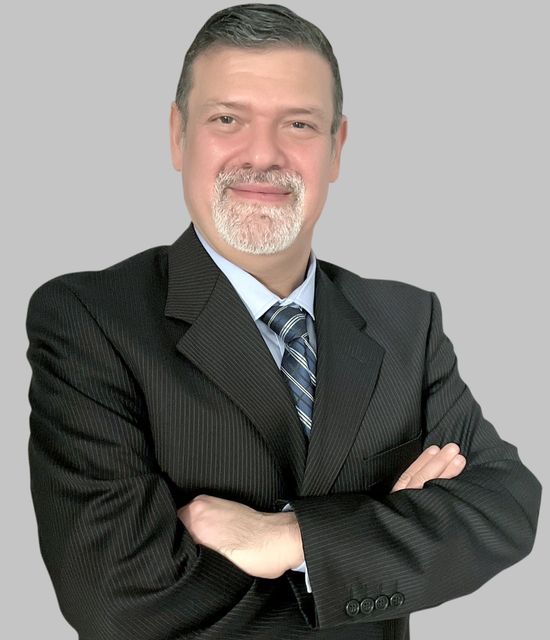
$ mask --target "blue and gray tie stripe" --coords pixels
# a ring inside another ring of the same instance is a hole
[[[309,341],[306,322],[306,312],[296,305],[290,304],[283,306],[276,302],[261,318],[272,330],[282,337],[285,342],[285,351],[282,359],[281,370],[291,390],[298,416],[304,428],[305,435],[309,438],[311,430],[313,409],[316,381],[316,353]]]

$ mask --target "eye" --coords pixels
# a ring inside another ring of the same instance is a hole
[[[296,121],[292,123],[292,126],[297,129],[303,129],[308,128],[311,126],[306,123],[300,121]]]
[[[218,117],[215,119],[219,121],[223,124],[227,125],[232,124],[236,120],[231,116],[223,115]]]

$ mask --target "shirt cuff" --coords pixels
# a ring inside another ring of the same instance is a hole
[[[312,594],[312,591],[310,583],[309,576],[305,560],[299,565],[300,566],[291,569],[291,570],[305,573],[304,574],[306,587],[308,592]],[[281,511],[292,511],[293,509],[288,502],[282,509]]]

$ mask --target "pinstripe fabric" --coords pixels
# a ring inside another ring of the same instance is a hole
[[[33,293],[27,313],[28,358],[32,368],[29,455],[32,493],[41,550],[63,614],[82,640],[238,639],[242,638],[407,640],[410,613],[473,591],[496,573],[528,554],[534,541],[541,485],[521,462],[514,446],[501,440],[460,377],[452,344],[444,333],[437,295],[404,283],[363,278],[318,259],[315,301],[317,349],[317,381],[310,442],[307,451],[297,413],[280,372],[248,311],[228,281],[201,246],[191,225],[172,246],[152,248],[104,270],[66,274],[46,282]],[[313,593],[307,595],[302,575],[290,571],[276,580],[255,579],[212,550],[195,544],[175,514],[177,509],[201,492],[228,498],[269,513],[291,501],[300,525]],[[423,490],[387,494],[392,483],[425,446],[458,441],[469,463],[458,479],[430,481]],[[345,604],[402,592],[405,603],[348,616]]]
[[[282,305],[275,303],[261,318],[267,325],[271,329],[285,341],[285,351],[281,364],[281,371],[287,381],[293,397],[296,410],[303,427],[304,433],[308,443],[311,432],[313,408],[316,382],[316,354],[310,343],[306,323],[306,312],[295,305]]]

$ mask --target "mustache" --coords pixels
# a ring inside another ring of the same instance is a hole
[[[224,193],[227,188],[237,184],[263,183],[282,188],[290,192],[297,197],[304,189],[304,184],[302,176],[298,172],[286,170],[272,170],[262,171],[251,169],[234,168],[234,169],[222,170],[218,175],[215,184],[215,189],[220,196]]]

